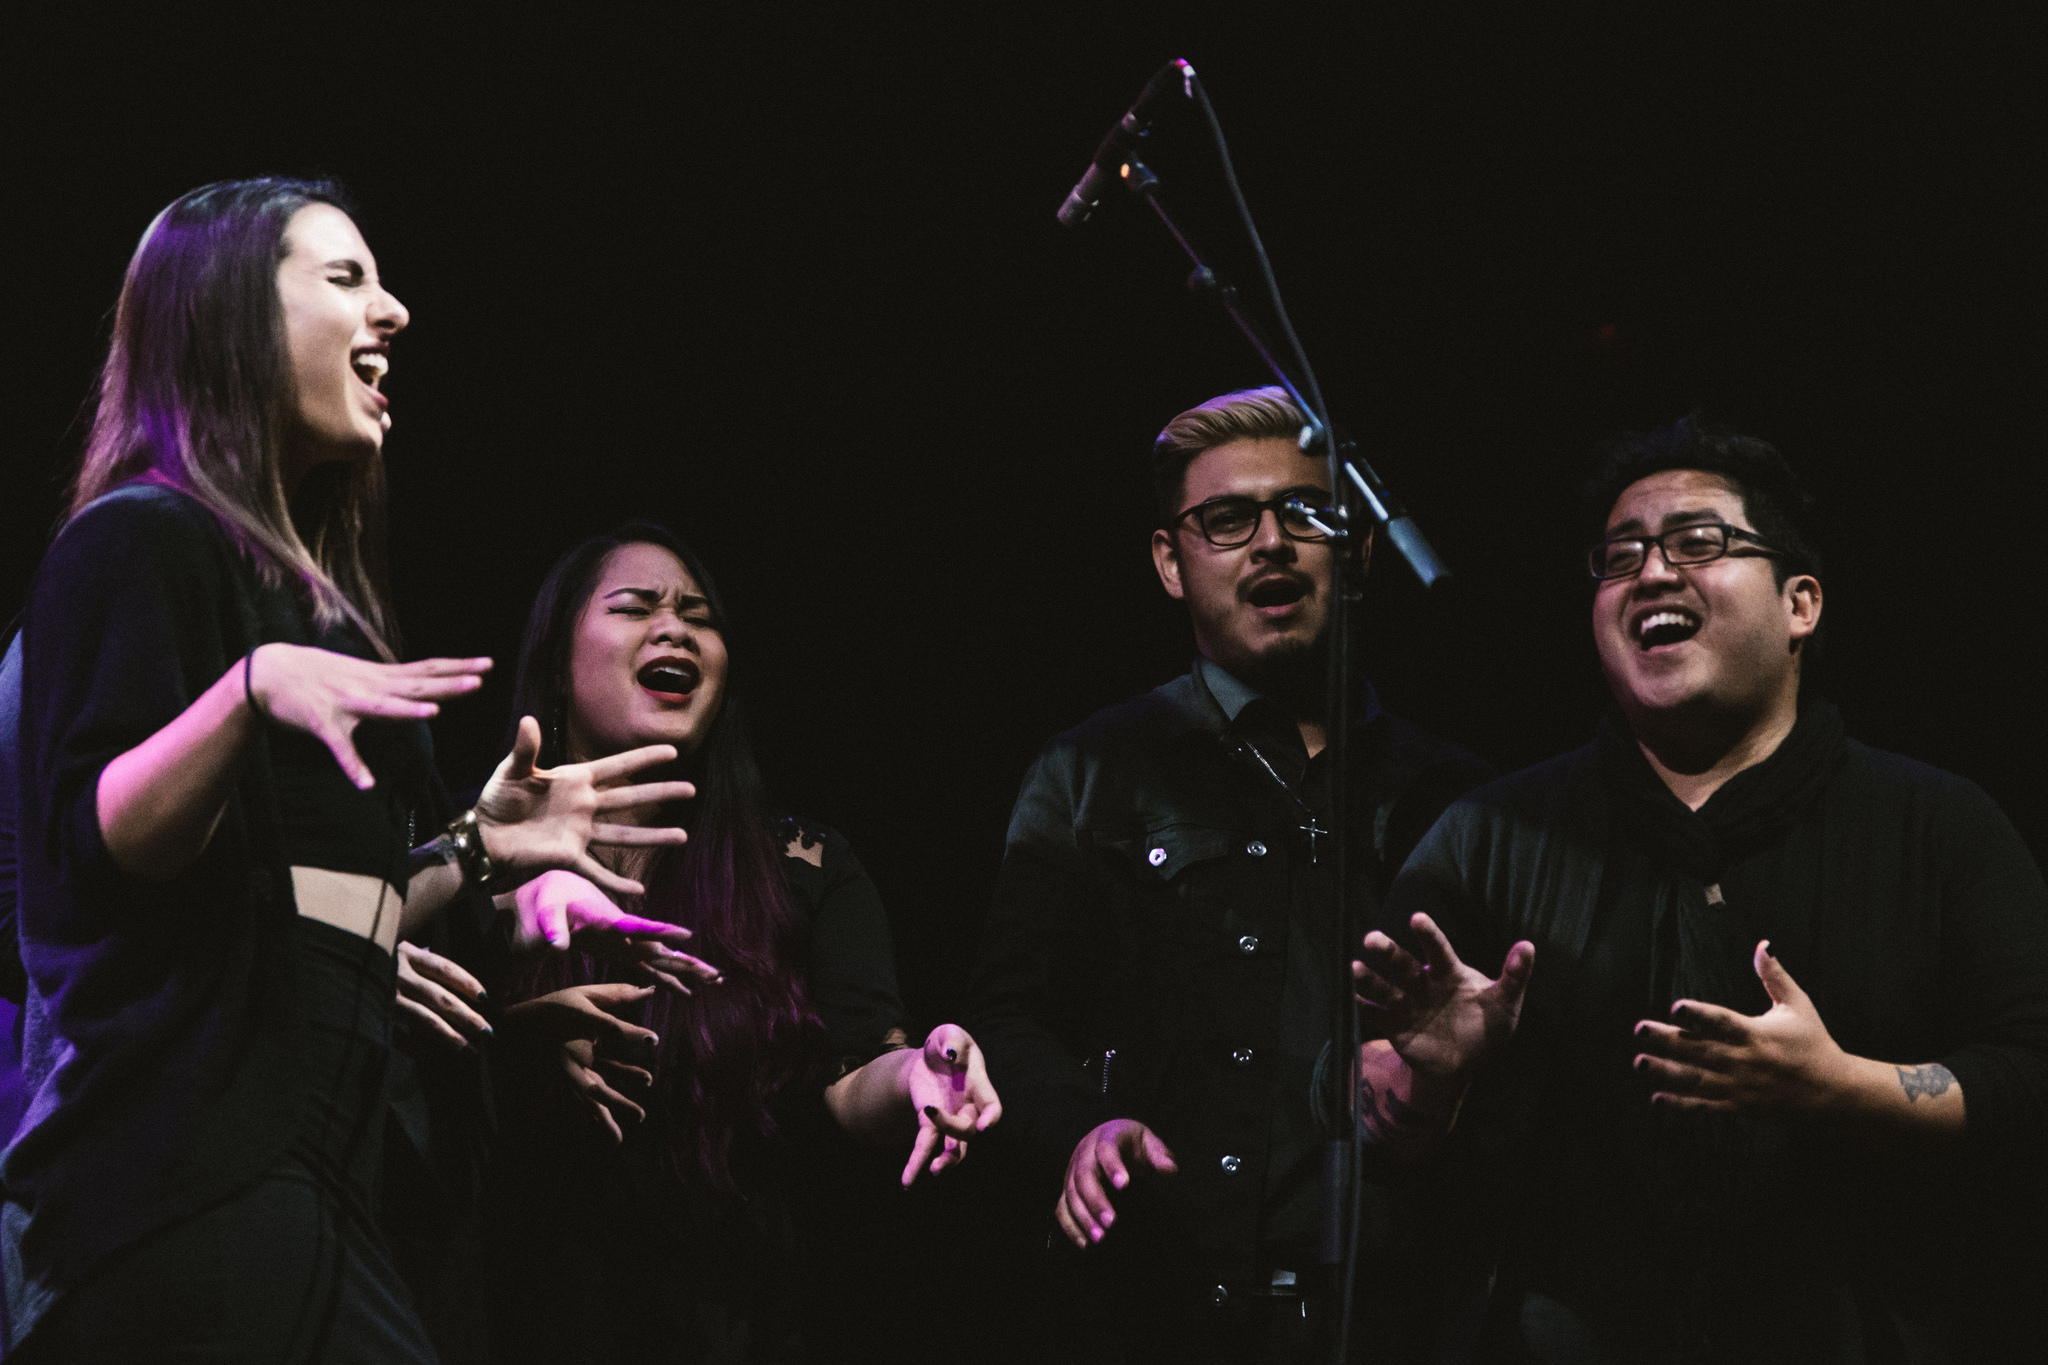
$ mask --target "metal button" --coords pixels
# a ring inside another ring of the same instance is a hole
[[[1148,861],[1151,866],[1159,868],[1167,859],[1167,851],[1162,847],[1155,847],[1148,853]]]
[[[1235,1155],[1226,1155],[1221,1158],[1220,1164],[1224,1174],[1237,1174],[1243,1164],[1241,1158]]]
[[[1240,938],[1237,945],[1241,953],[1247,955],[1255,954],[1258,950],[1260,942],[1256,936],[1247,935]]]
[[[1249,842],[1246,847],[1246,851],[1251,857],[1264,857],[1268,850],[1266,845],[1261,841],[1256,839]]]
[[[1213,1305],[1220,1307],[1227,1303],[1229,1296],[1227,1288],[1221,1285],[1215,1285],[1210,1291],[1210,1298]]]
[[[1231,1060],[1239,1067],[1248,1066],[1254,1058],[1253,1050],[1246,1048],[1238,1048],[1231,1053]]]

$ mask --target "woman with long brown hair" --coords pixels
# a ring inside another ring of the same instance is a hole
[[[574,951],[545,960],[512,987],[504,1040],[525,1058],[500,1110],[505,1133],[492,1196],[501,1357],[508,1361],[796,1360],[804,1353],[803,1211],[791,1192],[836,1132],[872,1146],[909,1148],[901,1183],[955,1164],[1001,1112],[973,1039],[949,1023],[910,1046],[881,899],[842,836],[827,827],[774,813],[751,748],[726,608],[701,559],[665,529],[642,522],[578,544],[549,573],[528,620],[514,693],[515,714],[540,717],[543,761],[591,761],[644,744],[671,743],[699,796],[666,816],[688,824],[686,845],[611,849],[604,857],[647,888],[630,906],[646,918],[689,927],[697,972],[642,973]],[[598,889],[572,873],[546,873],[520,895],[565,905],[600,898]]]
[[[493,913],[484,892],[544,868],[574,867],[624,893],[640,889],[590,858],[591,843],[661,844],[677,832],[605,821],[691,792],[677,781],[623,786],[633,773],[675,757],[667,745],[549,771],[526,742],[503,763],[477,805],[418,850],[411,830],[445,820],[424,720],[479,685],[486,658],[398,662],[379,558],[390,344],[409,322],[333,185],[268,178],[203,186],[167,206],[144,234],[125,275],[93,424],[64,525],[39,570],[23,620],[19,935],[26,974],[26,1113],[0,1168],[6,1348],[29,1360],[432,1360],[369,1211],[385,1113],[397,937],[451,906],[480,921]],[[614,930],[653,929],[591,907]]]

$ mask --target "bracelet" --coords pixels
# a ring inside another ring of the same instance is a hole
[[[447,828],[445,836],[454,848],[454,859],[461,867],[466,883],[478,888],[485,887],[495,873],[494,865],[481,837],[476,809],[472,808],[456,818]]]
[[[268,723],[270,718],[254,697],[252,680],[253,664],[253,655],[261,645],[251,647],[244,657],[244,676],[245,698],[251,711],[261,722]]]

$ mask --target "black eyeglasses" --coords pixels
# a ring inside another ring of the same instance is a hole
[[[1653,537],[1621,537],[1599,542],[1589,550],[1588,566],[1593,576],[1602,581],[1633,576],[1643,570],[1651,547],[1656,546],[1667,564],[1674,567],[1706,564],[1730,554],[1732,539],[1753,543],[1762,555],[1776,557],[1782,553],[1750,531],[1719,523],[1701,523],[1677,527]]]
[[[1332,509],[1304,499],[1300,494],[1292,493],[1262,501],[1240,496],[1227,496],[1210,499],[1183,510],[1173,520],[1172,527],[1191,517],[1205,539],[1216,548],[1238,548],[1254,539],[1265,512],[1271,509],[1282,533],[1292,540],[1307,542],[1327,541],[1328,536],[1314,524],[1317,520],[1329,525],[1336,515]]]

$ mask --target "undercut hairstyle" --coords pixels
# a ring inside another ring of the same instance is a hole
[[[724,984],[685,997],[660,989],[647,999],[641,1022],[659,1035],[649,1116],[659,1137],[664,1169],[692,1185],[736,1197],[732,1147],[742,1131],[773,1135],[777,1098],[822,1075],[830,1060],[823,1026],[803,987],[810,925],[790,894],[782,869],[787,822],[774,820],[746,725],[738,687],[739,664],[730,661],[718,712],[696,754],[682,766],[699,795],[685,806],[689,843],[659,850],[639,878],[647,890],[642,898],[619,898],[624,909],[693,930],[689,951],[722,970]],[[514,682],[512,719],[534,715],[543,725],[542,767],[567,762],[564,745],[576,630],[610,556],[625,545],[653,544],[677,556],[706,598],[713,627],[725,635],[729,618],[717,587],[696,553],[665,527],[637,521],[575,545],[556,562],[539,590],[524,633]],[[514,984],[513,999],[534,998],[572,985],[635,980],[625,970],[590,953],[547,953]]]
[[[1648,433],[1623,433],[1604,446],[1595,473],[1584,489],[1584,510],[1592,541],[1605,537],[1607,519],[1623,491],[1638,480],[1669,470],[1695,470],[1725,479],[1738,493],[1751,529],[1780,554],[1771,560],[1777,587],[1795,575],[1821,576],[1821,557],[1814,532],[1815,504],[1781,453],[1771,444],[1709,422],[1696,413]]]
[[[1170,527],[1182,507],[1186,469],[1193,460],[1207,450],[1237,440],[1276,437],[1296,442],[1307,420],[1283,387],[1273,385],[1224,393],[1175,416],[1153,442],[1151,461],[1155,513],[1160,527]]]
[[[66,519],[116,487],[144,478],[183,492],[209,509],[268,584],[295,587],[323,629],[351,620],[385,660],[394,659],[398,641],[386,586],[384,547],[385,476],[381,452],[316,466],[294,491],[285,487],[283,452],[297,414],[283,303],[276,283],[291,218],[308,204],[323,203],[351,213],[346,193],[333,182],[270,177],[210,184],[184,194],[159,213],[144,233],[124,274],[92,423],[68,500]]]

